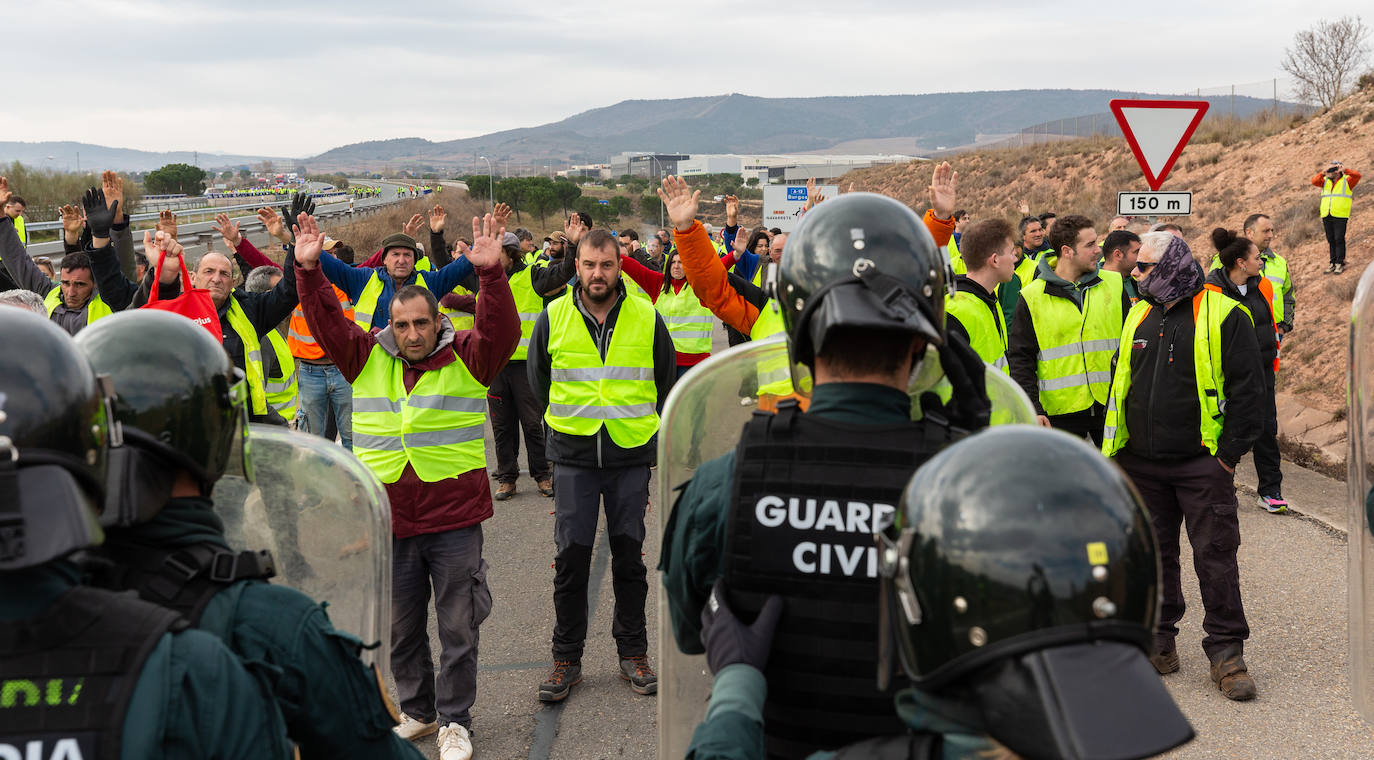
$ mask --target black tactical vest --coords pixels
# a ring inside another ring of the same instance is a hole
[[[934,421],[877,426],[847,424],[798,413],[795,402],[783,402],[776,415],[758,413],[744,426],[737,452],[724,574],[732,608],[744,622],[753,620],[770,594],[779,594],[786,600],[766,670],[768,693],[763,715],[769,757],[803,757],[818,750],[831,750],[875,736],[905,734],[909,730],[895,715],[891,692],[880,692],[876,687],[879,583],[874,529],[884,515],[895,511],[903,490],[917,468],[950,441],[951,429]]]
[[[253,579],[266,580],[276,575],[272,555],[267,550],[234,552],[212,544],[197,544],[190,546],[156,551],[103,553],[104,558],[112,560],[116,565],[93,573],[96,585],[115,590],[135,590],[141,599],[174,611],[186,617],[192,626],[199,627],[201,615],[212,598],[222,590],[240,580]]]
[[[118,760],[121,754],[122,728],[144,664],[164,633],[186,629],[188,623],[176,613],[123,594],[82,587],[68,591],[38,617],[0,626],[0,755],[18,757],[78,756],[86,760]]]

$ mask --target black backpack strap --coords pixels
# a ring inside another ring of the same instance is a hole
[[[136,589],[141,598],[185,615],[193,625],[199,625],[200,617],[208,603],[220,590],[240,580],[269,579],[276,575],[274,560],[267,550],[234,552],[212,544],[197,544],[162,553],[153,553],[139,560],[125,572],[123,585]]]

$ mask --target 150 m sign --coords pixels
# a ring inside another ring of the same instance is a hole
[[[1124,192],[1118,192],[1118,214],[1125,216],[1142,215],[1178,216],[1191,214],[1192,192]]]

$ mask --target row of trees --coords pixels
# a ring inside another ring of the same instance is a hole
[[[57,210],[61,205],[78,203],[82,195],[89,187],[101,185],[98,172],[62,172],[52,169],[38,169],[14,161],[7,166],[0,163],[0,176],[7,177],[11,188],[27,202],[26,218],[37,221],[52,221],[58,218]],[[126,173],[119,173],[124,181],[125,202],[129,213],[133,213],[144,192],[134,178]]]

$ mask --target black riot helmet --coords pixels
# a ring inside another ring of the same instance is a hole
[[[88,361],[74,345],[70,336],[47,319],[19,308],[0,306],[0,571],[34,567],[63,557],[74,551],[99,543],[104,538],[96,518],[104,497],[110,429],[107,383],[98,381]]]
[[[991,428],[949,447],[919,469],[906,488],[897,512],[878,534],[881,593],[880,654],[887,670],[895,658],[918,690],[955,695],[982,715],[982,730],[1026,758],[1130,758],[1152,756],[1192,739],[1192,730],[1163,687],[1147,656],[1158,614],[1159,564],[1156,540],[1141,499],[1123,472],[1087,443],[1068,434],[1034,426],[1018,425]],[[1054,468],[1047,476],[1043,458],[1027,452],[1051,452]]]
[[[231,463],[231,453],[246,459],[246,387],[223,347],[205,329],[184,316],[156,310],[125,311],[102,319],[81,331],[76,341],[98,373],[109,375],[114,380],[116,418],[121,424],[125,447],[114,450],[106,525],[126,525],[147,520],[166,503],[177,468],[189,471],[207,497]]]
[[[909,332],[937,345],[943,342],[946,287],[949,281],[946,260],[920,218],[904,204],[879,194],[854,192],[825,201],[808,212],[785,246],[773,292],[779,302],[793,362],[810,366],[832,328],[847,327]]]

